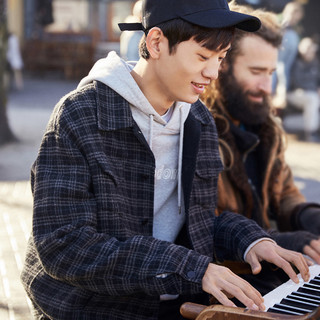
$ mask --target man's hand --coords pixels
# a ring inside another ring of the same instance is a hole
[[[316,239],[318,240],[312,240],[309,245],[305,245],[303,248],[303,253],[308,256],[312,259],[318,264],[320,264],[320,239]]]
[[[306,208],[301,212],[300,213],[298,217],[299,217],[298,227],[313,233],[317,235],[320,235],[320,210],[319,206],[310,206]]]
[[[246,261],[250,264],[253,274],[258,274],[261,270],[261,266],[260,261],[265,260],[269,262],[274,264],[285,271],[290,278],[296,283],[299,282],[298,278],[290,263],[296,267],[300,271],[303,281],[308,281],[310,276],[308,265],[312,265],[311,261],[304,258],[302,254],[297,252],[285,249],[272,242],[268,240],[263,241],[259,242],[250,249],[246,256]]]
[[[222,304],[226,306],[236,306],[227,296],[233,296],[243,303],[247,308],[255,310],[264,310],[265,308],[261,294],[247,282],[235,274],[229,269],[225,267],[210,263],[206,271],[202,280],[202,286],[203,290],[212,295]]]
[[[261,294],[247,282],[235,274],[230,270],[228,268],[210,263],[206,271],[202,280],[202,287],[204,291],[212,295],[222,304],[226,306],[236,306],[227,296],[232,296],[236,298],[240,301],[247,307],[254,310],[264,310],[265,308]],[[260,261],[264,260],[274,264],[285,271],[292,280],[297,283],[299,282],[298,278],[291,265],[292,263],[299,271],[304,281],[308,281],[310,276],[308,266],[313,263],[309,260],[305,259],[302,254],[294,251],[284,249],[273,242],[269,240],[264,240],[259,242],[250,249],[246,256],[246,261],[250,264],[253,274],[258,274],[261,270],[261,266]]]
[[[312,259],[318,264],[320,264],[320,241],[319,236],[307,231],[302,230],[290,232],[278,232],[273,230],[269,232],[278,245],[286,249],[295,251],[303,253],[308,256]]]

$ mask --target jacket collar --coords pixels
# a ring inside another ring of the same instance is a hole
[[[97,94],[97,110],[98,128],[101,130],[110,131],[131,127],[135,124],[130,108],[129,103],[121,96],[112,89],[107,86],[99,81],[95,81],[94,84]],[[204,125],[208,124],[212,121],[212,117],[200,101],[199,100],[192,105],[190,111],[194,117]]]
[[[260,139],[259,139],[258,135],[254,133],[249,129],[250,130],[241,127],[235,126],[229,119],[230,126],[230,130],[234,137],[237,146],[239,150],[242,154],[253,148],[258,144]]]
[[[128,127],[132,127],[134,122],[129,105],[129,103],[113,90],[104,84],[98,81],[95,81],[94,84],[97,94],[97,113],[98,127],[100,130],[109,131],[126,128]]]
[[[191,111],[190,111],[197,120],[204,125],[207,125],[213,121],[213,117],[207,108],[200,100],[197,100],[193,105],[192,103]]]

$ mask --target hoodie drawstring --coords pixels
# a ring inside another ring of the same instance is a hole
[[[182,185],[182,161],[183,145],[184,127],[184,123],[182,113],[182,109],[180,106],[179,110],[180,118],[180,129],[179,146],[178,165],[178,209],[179,215],[181,212],[181,205]]]
[[[149,116],[149,146],[152,151],[153,132],[153,125],[154,117],[151,113]]]
[[[179,147],[178,156],[178,176],[177,174],[178,180],[178,210],[179,214],[181,214],[182,192],[182,161],[183,145],[184,127],[184,123],[182,113],[182,109],[181,107],[179,108],[180,124]],[[154,116],[151,114],[149,114],[149,146],[152,152],[153,131],[153,126]]]

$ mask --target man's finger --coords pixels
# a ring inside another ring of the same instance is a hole
[[[278,263],[274,263],[278,266],[284,270],[292,280],[296,283],[300,282],[296,273],[293,269],[291,265],[291,264],[295,266],[298,270],[302,277],[304,281],[308,281],[310,276],[309,269],[308,265],[305,258],[299,253],[291,252],[287,250],[283,249],[284,250],[285,250],[281,255],[281,259]]]
[[[310,246],[306,245],[303,249],[304,254],[305,254],[315,261],[318,264],[320,264],[320,257],[319,253]],[[309,265],[311,265],[310,263]]]
[[[229,299],[223,291],[217,289],[217,290],[212,291],[211,293],[222,305],[227,306],[236,307],[236,305]],[[231,293],[230,295],[232,295]]]
[[[256,255],[254,254],[248,254],[247,259],[246,259],[248,264],[249,263],[251,267],[252,273],[254,274],[258,274],[261,270],[261,265]]]

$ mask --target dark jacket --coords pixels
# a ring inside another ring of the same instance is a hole
[[[298,189],[294,182],[292,172],[285,160],[283,136],[279,127],[276,123],[274,119],[270,117],[264,124],[250,131],[243,130],[230,124],[229,129],[226,131],[226,121],[218,117],[216,121],[219,132],[224,133],[219,136],[221,143],[222,156],[225,160],[227,168],[230,158],[228,149],[223,146],[228,145],[234,156],[233,166],[222,172],[219,178],[218,187],[219,196],[217,210],[219,214],[226,210],[236,212],[255,220],[263,227],[267,229],[272,225],[271,220],[275,220],[280,231],[290,231],[298,229],[296,221],[299,214],[311,204],[305,201],[305,198]],[[250,165],[246,167],[245,163],[252,152],[256,152],[256,162],[258,165],[257,173],[258,181],[253,182],[248,175],[252,169]],[[224,115],[219,109],[215,110],[217,114]],[[223,116],[228,119],[226,115]]]
[[[291,85],[290,89],[293,90],[298,89],[302,89],[312,91],[317,91],[320,86],[320,73],[319,62],[316,58],[311,61],[304,61],[301,57],[297,57],[292,67],[291,72]]]
[[[242,259],[247,246],[257,239],[267,235],[254,224],[241,216],[227,212],[215,218],[217,178],[222,167],[218,152],[217,134],[213,119],[207,109],[199,101],[193,105],[185,125],[182,178],[187,215],[187,232],[190,248],[152,238],[155,158],[132,116],[128,102],[111,89],[96,81],[81,90],[70,94],[57,105],[49,123],[41,145],[38,157],[32,168],[32,186],[34,197],[33,231],[30,240],[22,277],[23,284],[39,314],[44,314],[53,319],[158,319],[159,294],[191,294],[201,292],[201,281],[209,262],[226,258]]]

